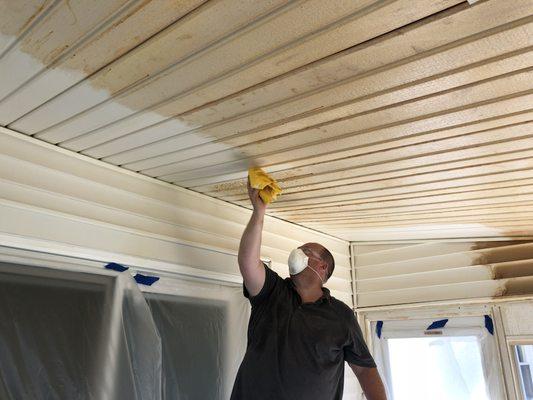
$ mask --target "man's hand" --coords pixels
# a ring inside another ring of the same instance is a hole
[[[248,176],[247,184],[247,188],[249,197],[253,206],[254,211],[259,213],[262,215],[265,213],[267,205],[263,202],[259,195],[259,190],[251,187],[250,180]]]

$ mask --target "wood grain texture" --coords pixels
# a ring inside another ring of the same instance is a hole
[[[533,2],[484,0],[471,5],[464,0],[268,0],[259,2],[250,0],[124,0],[102,1],[24,0],[2,3],[0,14],[0,125],[75,152],[247,208],[246,173],[249,166],[260,166],[278,180],[285,193],[269,207],[269,214],[349,241],[442,239],[467,237],[514,238],[533,236],[533,102]]]

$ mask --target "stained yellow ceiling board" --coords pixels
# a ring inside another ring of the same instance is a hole
[[[271,0],[258,3],[250,0],[245,3],[234,0],[207,2],[167,28],[163,26],[160,32],[145,42],[137,40],[138,47],[121,57],[89,78],[83,85],[77,86],[53,99],[44,106],[28,114],[10,126],[15,129],[34,134],[74,116],[87,108],[96,106],[103,101],[104,106],[111,96],[119,94],[143,84],[147,78],[162,76],[168,68],[185,63],[189,56],[193,56],[201,49],[208,48],[214,43],[223,38],[234,33],[279,6],[288,3],[284,0]],[[59,127],[54,131],[58,135],[63,134],[65,138],[42,135],[43,139],[54,143],[68,137],[68,133],[60,131]],[[79,100],[66,110],[62,105],[85,94],[83,101]],[[70,135],[84,133],[71,123],[63,126],[72,128]],[[91,89],[104,90],[107,95],[102,98],[96,97]],[[163,5],[155,2],[157,9],[172,15]],[[186,80],[180,79],[181,83],[186,84]],[[105,115],[102,110],[102,122]],[[111,46],[116,49],[116,42]],[[79,125],[81,121],[75,119]]]
[[[516,221],[520,215],[533,215],[533,204],[528,205],[507,207],[484,208],[468,210],[459,210],[414,214],[406,214],[392,215],[386,214],[382,215],[356,216],[339,216],[335,218],[331,217],[327,219],[312,218],[300,221],[309,226],[316,225],[330,226],[336,223],[343,224],[349,224],[365,226],[369,226],[377,224],[391,225],[398,224],[407,224],[419,222],[440,223],[444,221],[449,222],[452,220],[455,222],[460,221],[466,221],[475,222],[476,220],[491,219],[512,219]]]
[[[459,0],[431,1],[416,0],[416,4],[411,0],[399,0],[392,2],[369,0],[360,1],[340,0],[334,3],[317,0],[304,2],[293,2],[258,23],[252,24],[239,34],[204,52],[193,60],[156,76],[120,95],[114,99],[125,111],[118,116],[114,113],[116,106],[104,103],[50,130],[40,133],[45,140],[56,143],[55,135],[68,135],[67,130],[83,133],[98,127],[89,123],[97,113],[101,126],[128,115],[126,108],[132,110],[129,114],[169,101],[173,97],[179,100],[185,96],[189,99],[185,105],[168,104],[173,116],[178,112],[184,112],[244,89],[352,46],[459,3]],[[149,120],[154,123],[153,114],[165,116],[165,111],[159,107],[149,113]],[[13,127],[29,132],[29,126],[22,120]],[[181,121],[177,126],[184,127]],[[56,111],[48,108],[47,112]]]
[[[527,227],[518,227],[512,230],[501,228],[491,228],[478,224],[471,228],[459,230],[452,228],[430,231],[421,230],[413,232],[405,230],[405,234],[397,231],[386,235],[374,231],[372,232],[366,231],[362,232],[356,231],[338,234],[338,237],[351,242],[369,242],[367,241],[382,242],[386,240],[395,240],[399,237],[405,238],[404,240],[419,242],[424,240],[438,242],[445,242],[451,240],[470,240],[471,238],[482,237],[488,240],[499,240],[520,241],[529,240],[533,232]],[[470,287],[466,288],[464,286],[462,292],[466,291],[470,297],[481,297],[494,295],[490,293],[473,293]],[[374,304],[388,303],[390,298],[384,298],[382,292],[378,292],[379,294],[373,298],[379,302]],[[442,294],[449,295],[450,291],[450,287],[446,285],[438,286]],[[422,301],[419,292],[413,295],[417,302]],[[430,294],[429,299],[435,299],[433,288],[429,289]],[[397,293],[392,293],[390,297],[398,301]],[[457,298],[465,298],[456,294]],[[400,302],[407,302],[405,298]],[[357,303],[361,306],[362,300]]]
[[[372,224],[345,223],[341,225],[300,222],[302,225],[312,229],[316,229],[347,240],[356,241],[388,240],[392,238],[419,239],[425,240],[450,237],[458,238],[472,236],[483,236],[510,237],[529,236],[533,233],[531,213],[518,213],[507,216],[501,214],[493,218],[481,216],[475,216],[470,218],[450,217],[446,220],[442,219],[405,221],[401,223],[395,222]],[[418,231],[417,238],[411,234]]]
[[[288,175],[295,176],[304,173],[310,174],[323,172],[329,169],[335,170],[353,167],[361,164],[354,163],[354,157],[365,153],[364,149],[357,145],[357,140],[369,135],[370,139],[382,137],[386,141],[389,137],[399,138],[407,132],[413,135],[426,131],[435,130],[476,121],[483,118],[505,115],[530,109],[533,96],[527,91],[525,95],[519,94],[472,104],[468,107],[461,107],[448,110],[428,118],[400,121],[392,126],[378,127],[357,135],[348,134],[341,140],[325,143],[324,146],[329,146],[331,152],[299,159],[289,159],[282,163],[262,165],[277,179],[275,172],[285,170],[291,170]],[[160,179],[171,182],[175,182],[182,186],[189,187],[224,181],[245,176],[235,165],[237,171],[233,172],[227,164],[225,170],[219,166],[159,177]],[[378,122],[366,116],[361,116],[360,120],[367,119],[367,123]],[[346,147],[345,143],[351,143],[355,148]],[[401,116],[392,115],[392,118],[401,118]]]
[[[20,0],[18,1],[3,1],[0,5],[0,13],[3,17],[0,31],[3,35],[0,40],[0,53],[3,53],[15,40],[18,36],[22,34],[51,6],[54,0]]]
[[[209,96],[217,96],[210,100],[233,93],[240,88],[244,88],[308,63],[355,44],[352,37],[359,32],[365,32],[356,21],[370,10],[384,5],[374,0],[364,0],[357,2],[349,0],[337,0],[333,6],[320,0],[308,0],[303,7],[303,1],[292,2],[268,15],[256,23],[248,25],[227,40],[222,40],[207,51],[197,53],[193,60],[180,63],[136,84],[127,80],[128,88],[112,101],[102,103],[62,124],[46,132],[58,135],[69,130],[82,133],[127,116],[168,99],[173,96],[180,96],[213,80],[232,75],[233,79],[227,78],[223,80],[225,91],[209,90]],[[404,1],[401,16],[415,14],[412,1],[398,0],[395,4]],[[13,126],[19,129],[36,133],[31,125],[27,116]],[[447,5],[457,4],[459,0],[446,0]],[[206,99],[195,105],[188,104],[189,109],[205,103]],[[114,103],[122,105],[117,115],[117,107]],[[441,2],[431,1],[442,7]],[[97,114],[99,123],[94,122]],[[231,92],[227,91],[230,86]]]
[[[310,116],[301,116],[301,118],[269,125],[268,128],[256,130],[252,129],[249,135],[242,133],[223,141],[225,145],[237,146],[215,153],[209,153],[214,150],[222,148],[218,142],[181,150],[171,151],[175,146],[163,148],[171,143],[165,142],[144,146],[109,157],[103,160],[134,170],[145,170],[154,168],[158,166],[171,164],[177,160],[190,160],[199,164],[204,160],[204,165],[209,165],[235,159],[235,150],[241,152],[243,158],[256,156],[267,149],[274,153],[276,148],[272,148],[268,138],[289,137],[293,134],[303,135],[307,133],[307,128],[364,112],[435,93],[499,76],[528,67],[533,63],[533,50],[525,53],[514,54],[508,58],[485,63],[469,70],[462,70],[452,76],[441,77],[432,81],[424,80],[418,84],[406,87],[402,86],[393,91],[379,92],[371,96],[362,96],[361,100],[355,100],[337,109],[323,112],[318,111]],[[372,86],[379,90],[378,78]],[[135,162],[128,162],[135,159],[142,159]],[[200,165],[191,164],[194,169]],[[226,128],[220,126],[221,131]]]
[[[451,177],[447,177],[451,174],[438,173],[420,177],[416,175],[403,178],[399,180],[391,180],[384,182],[370,182],[360,185],[348,185],[357,198],[356,194],[362,192],[367,196],[378,193],[400,194],[405,193],[414,193],[435,188],[450,188],[467,187],[471,188],[479,184],[498,182],[505,182],[518,179],[527,178],[531,175],[532,167],[530,166],[525,169],[503,171],[491,172],[489,167],[486,166],[477,168],[487,170],[486,173],[469,176],[470,171],[466,171],[463,177],[460,169]],[[311,191],[303,191],[302,198],[319,199],[318,195]],[[347,188],[346,192],[350,193]]]
[[[392,197],[384,196],[364,199],[370,202],[375,201],[390,201],[391,207],[398,203],[391,203],[394,201],[399,202],[407,199],[412,200],[411,205],[418,201],[421,204],[426,204],[430,202],[437,203],[451,199],[464,199],[475,198],[475,195],[481,193],[486,194],[493,190],[495,196],[506,196],[510,193],[529,193],[533,192],[531,185],[531,179],[527,180],[522,180],[514,182],[503,183],[488,185],[480,185],[477,189],[458,191],[460,190],[446,189],[422,192],[419,193],[415,192],[410,195],[404,195]],[[369,204],[355,200],[349,204]],[[324,204],[325,209],[331,208],[331,204]],[[293,213],[300,213],[302,210],[297,210]]]
[[[406,60],[424,58],[432,54],[423,53],[428,50],[508,21],[512,21],[522,15],[516,13],[517,9],[507,10],[508,6],[499,10],[500,4],[494,4],[495,9],[488,9],[484,6],[468,8],[463,4],[434,18],[429,18],[406,28],[404,32],[393,32],[363,45],[354,47],[344,52],[267,82],[237,95],[222,99],[203,108],[179,116],[181,123],[172,120],[123,137],[92,149],[87,150],[87,154],[97,157],[105,157],[124,150],[185,132],[190,129],[190,123],[194,126],[203,125],[205,127],[196,129],[194,133],[201,133],[200,141],[207,142],[209,137],[220,138],[239,129],[235,124],[241,122],[239,114],[266,108],[262,121],[269,123],[280,118],[273,111],[268,114],[272,104],[283,99],[283,104],[276,108],[277,113],[302,112],[301,106],[313,109],[311,100],[305,92],[312,94],[319,91],[322,99],[322,91],[340,83],[330,83],[339,81],[346,76],[350,82],[370,70],[395,62],[405,63]],[[141,158],[184,147],[186,136],[182,136],[175,141],[162,142],[154,147],[144,146],[141,150]],[[136,149],[130,154],[121,154],[116,159],[111,157],[106,160],[121,165],[139,159]],[[471,49],[464,54],[449,58],[448,63],[468,61],[474,53],[478,59],[485,53],[482,48],[479,54]],[[414,65],[411,69],[414,80],[420,74],[429,74],[422,67]],[[111,126],[94,134],[101,135],[108,139],[115,128]],[[437,58],[429,71],[440,68],[446,69],[446,63]],[[502,54],[506,49],[503,44],[500,51],[499,46],[490,46],[488,53]],[[83,150],[82,143],[66,143],[68,147],[77,151]],[[224,124],[228,129],[218,125],[220,120],[234,119],[234,115],[237,119],[236,123]],[[471,23],[477,19],[486,18],[491,15],[486,25]],[[294,98],[296,102],[293,108],[286,103],[286,98]],[[359,82],[350,84],[358,91],[365,87]],[[520,40],[511,40],[512,46],[524,46]],[[87,141],[81,138],[83,145],[96,144],[91,140]],[[254,112],[251,117],[256,127],[258,118]],[[439,34],[428,35],[427,31],[438,30]],[[226,103],[234,104],[230,110],[224,107]],[[490,31],[481,34],[481,37],[495,33]],[[468,41],[479,39],[478,37],[469,37]],[[212,128],[205,125],[211,121]],[[321,108],[327,100],[323,98]],[[121,130],[120,135],[128,133]],[[496,31],[507,28],[499,27]],[[456,8],[462,10],[459,14]]]
[[[86,11],[82,2],[74,2],[70,5],[64,2],[23,0],[16,2],[2,2],[1,26],[0,30],[2,34],[11,37],[20,37],[20,40],[15,42],[13,47],[18,47],[40,59],[45,59],[51,62],[66,50],[65,44],[74,42],[85,34],[95,24],[100,23],[105,14],[110,14],[118,10],[127,0],[120,0],[110,1],[98,8],[94,8],[91,13],[86,13],[83,20],[78,20],[78,16],[82,10]]]
[[[287,199],[274,209],[282,209],[283,206],[293,206],[319,204],[330,200],[341,201],[349,201],[357,199],[373,198],[379,196],[394,196],[394,198],[400,198],[407,195],[420,195],[435,191],[439,193],[444,193],[447,191],[456,191],[460,190],[469,191],[478,190],[485,187],[492,186],[497,187],[509,185],[518,185],[520,181],[525,184],[525,180],[533,178],[533,164],[528,169],[524,170],[504,172],[493,174],[473,177],[457,178],[453,180],[445,179],[427,183],[407,184],[403,181],[398,181],[392,182],[394,187],[386,188],[382,188],[378,185],[368,184],[363,187],[357,186],[342,187],[343,190],[329,190],[330,196],[325,188],[324,192],[305,191],[299,196],[294,196]]]
[[[398,35],[393,36],[397,50],[393,51],[389,48],[383,53],[377,48],[365,46],[366,56],[378,68],[371,72],[361,71],[347,81],[328,85],[312,83],[308,85],[312,90],[304,94],[290,97],[281,101],[235,117],[229,112],[229,119],[199,128],[187,133],[187,125],[182,125],[182,130],[174,131],[166,125],[157,125],[85,151],[89,156],[102,157],[107,161],[118,164],[127,164],[128,168],[138,170],[150,168],[180,159],[207,154],[220,149],[220,145],[208,143],[212,141],[237,146],[270,136],[274,136],[371,109],[373,104],[385,105],[462,85],[531,65],[531,53],[527,53],[528,32],[533,33],[532,24],[515,26],[517,22],[510,25],[477,35],[439,52],[416,53],[398,63],[382,68],[382,59],[392,54],[400,61],[403,47],[413,51],[408,37],[399,42]],[[146,163],[128,165],[134,161],[154,157]],[[205,143],[188,151],[179,149]],[[512,52],[521,50],[525,53],[522,57]],[[161,139],[182,133],[178,137],[162,140]],[[140,145],[145,145],[129,151],[123,150]],[[382,96],[366,99],[372,94],[379,94]],[[413,88],[400,86],[411,82]],[[354,60],[353,64],[357,66],[362,61]],[[263,98],[261,91],[256,91],[258,97]],[[474,70],[465,72],[466,65]],[[487,65],[475,65],[483,60]],[[74,143],[74,150],[82,149]],[[429,76],[434,76],[433,81],[427,81]],[[196,140],[190,144],[191,135]],[[161,140],[151,145],[146,143]],[[287,79],[286,86],[292,82]],[[391,92],[381,93],[384,89]],[[440,76],[441,72],[449,75]],[[119,151],[115,156],[109,156]]]
[[[344,222],[335,223],[329,222],[325,223],[309,222],[305,222],[305,226],[317,229],[341,229],[354,228],[358,229],[373,228],[378,228],[410,226],[426,226],[431,227],[432,225],[447,224],[451,221],[455,224],[480,223],[485,225],[490,224],[500,224],[497,226],[523,225],[528,221],[533,221],[533,212],[526,213],[521,212],[519,213],[503,213],[497,216],[485,216],[453,217],[446,217],[429,219],[419,219],[400,221],[390,221],[374,222],[368,221],[360,222],[356,222],[348,220]]]
[[[493,215],[484,215],[456,216],[452,214],[444,216],[429,218],[431,217],[417,219],[393,220],[386,218],[380,221],[379,219],[373,220],[357,220],[347,219],[344,222],[336,224],[331,221],[325,222],[302,221],[298,224],[303,224],[307,227],[314,229],[345,229],[349,228],[360,229],[370,228],[408,226],[421,225],[437,225],[453,223],[459,224],[480,223],[482,224],[488,221],[510,222],[514,220],[517,224],[518,221],[531,220],[533,216],[531,209],[529,211],[509,212],[503,212]]]
[[[389,92],[378,92],[371,96],[361,96],[360,99],[330,110],[325,106],[323,110],[317,105],[326,103],[327,98],[322,99],[322,92],[316,96],[317,111],[310,114],[306,113],[298,114],[288,120],[282,119],[275,123],[265,124],[260,128],[247,129],[246,122],[241,121],[244,125],[232,129],[224,125],[218,126],[212,130],[232,132],[243,132],[231,136],[226,139],[187,149],[171,151],[176,148],[183,147],[186,138],[182,137],[145,146],[129,151],[123,152],[105,159],[110,162],[125,165],[128,169],[137,170],[144,170],[171,163],[176,160],[185,160],[204,156],[214,162],[234,159],[235,149],[242,153],[242,157],[253,157],[255,153],[262,151],[261,146],[268,147],[269,143],[263,139],[298,133],[306,133],[306,129],[313,125],[326,123],[341,118],[369,111],[376,108],[386,106],[463,85],[510,72],[531,65],[533,53],[528,52],[524,54],[515,54],[511,57],[484,64],[466,71],[462,70],[451,76],[439,77],[433,81],[424,80],[412,86],[398,88]],[[378,77],[370,79],[377,83],[367,86],[379,90],[379,81],[384,82]],[[220,152],[220,142],[226,145],[237,146],[230,148],[225,152]],[[291,108],[286,103],[278,108]],[[357,90],[364,91],[364,85]],[[338,96],[332,96],[339,98],[343,97],[339,92]],[[130,162],[135,159],[142,161]],[[202,135],[206,132],[198,131]],[[248,118],[254,119],[255,115]]]
[[[309,1],[165,0],[154,2],[114,0],[95,7],[85,2],[38,2],[23,0],[0,14],[0,50],[7,49],[0,62],[0,96],[0,123],[14,122],[10,127],[110,163],[249,207],[244,184],[248,165],[261,166],[279,182],[285,194],[267,210],[272,215],[350,240],[379,238],[380,229],[387,238],[437,238],[475,234],[514,236],[528,232],[533,213],[533,108],[533,4],[528,0],[505,1],[487,0],[471,5],[462,0],[361,0]]]
[[[498,146],[506,147],[508,141],[520,141],[505,150],[511,151],[522,146],[531,146],[533,143],[531,131],[533,127],[533,121],[529,123],[506,127],[492,131],[481,132],[463,136],[446,139],[430,141],[416,146],[388,149],[381,152],[361,156],[354,160],[354,165],[364,165],[372,162],[372,155],[377,163],[401,159],[412,159],[413,163],[419,161],[414,157],[424,156],[442,153],[451,153],[456,150],[462,150],[463,154],[465,149],[468,149],[471,157],[479,157],[483,155],[492,154],[491,151]],[[367,185],[359,185],[353,186],[349,185],[337,186],[340,189],[335,189],[330,187],[310,191],[309,194],[316,193],[317,197],[325,197],[338,195],[361,188],[361,191],[374,187],[380,189],[380,183]],[[288,193],[276,204],[279,206],[300,199],[305,199],[307,195],[292,194]],[[395,180],[396,184],[400,183],[400,180]],[[411,184],[415,182],[410,179]],[[522,147],[527,149],[532,147]],[[489,148],[483,146],[492,146]]]
[[[263,83],[253,88],[210,105],[209,109],[194,110],[192,116],[203,111],[206,115],[198,115],[199,121],[213,115],[228,116],[238,115],[244,111],[257,110],[261,108],[292,97],[296,94],[303,94],[307,99],[307,94],[328,87],[332,84],[337,85],[357,79],[362,74],[380,67],[387,71],[396,61],[402,66],[407,60],[414,61],[420,58],[424,59],[436,52],[427,51],[457,40],[484,30],[482,37],[490,34],[486,30],[513,18],[519,18],[525,14],[514,14],[517,9],[509,10],[510,3],[500,2],[490,9],[484,4],[474,7],[469,7],[464,3],[402,28],[345,51]],[[487,25],[480,26],[471,22],[479,18],[488,17],[481,11],[502,14],[504,19],[490,18]],[[435,63],[434,68],[445,68],[441,64]],[[470,36],[467,42],[475,39]],[[420,71],[412,71],[413,75]],[[440,32],[437,36],[434,31]]]
[[[364,138],[360,138],[358,132],[372,129],[377,126],[388,125],[412,119],[420,119],[427,115],[446,112],[452,104],[457,109],[491,99],[497,93],[502,96],[507,96],[533,87],[533,68],[529,68],[451,91],[447,91],[412,100],[389,107],[378,108],[377,105],[384,102],[376,100],[374,112],[363,112],[350,118],[343,118],[330,123],[272,138],[266,138],[261,141],[252,143],[238,149],[247,156],[240,157],[258,165],[269,166],[288,160],[293,160],[353,147],[366,145]],[[143,173],[153,176],[165,176],[183,171],[183,177],[175,179],[187,179],[187,171],[194,170],[196,174],[201,167],[214,168],[214,165],[221,164],[219,168],[224,171],[234,171],[233,163],[242,166],[242,161],[235,161],[234,148],[227,151],[201,157],[195,157],[185,151],[183,156],[187,161],[165,164],[157,168],[142,169]],[[126,164],[125,167],[137,170],[142,162],[131,165]],[[372,141],[379,141],[375,134]],[[402,131],[395,136],[406,135]],[[381,146],[389,146],[388,142]],[[395,139],[393,135],[389,140]],[[414,139],[421,141],[425,139]]]
[[[497,163],[513,158],[514,156],[497,155],[491,157],[487,157],[482,160],[463,160],[437,165],[428,157],[426,166],[412,168],[404,161],[396,161],[391,163],[343,169],[334,169],[321,173],[315,172],[310,174],[304,171],[299,175],[288,175],[288,171],[272,173],[282,184],[286,193],[301,190],[305,187],[312,189],[317,189],[325,186],[349,184],[374,180],[389,179],[416,174],[423,174],[448,169],[459,169],[469,167],[473,165],[486,165],[492,162]],[[526,122],[533,120],[533,110],[508,116],[490,119],[450,129],[458,135],[484,130],[488,130],[504,126]],[[246,179],[238,179],[224,182],[193,187],[194,190],[211,195],[217,195],[234,200],[246,198]],[[530,157],[533,153],[517,154],[516,157]],[[453,136],[449,132],[447,136]]]
[[[477,162],[483,164],[483,161],[469,162],[469,150],[452,154],[444,153],[418,159],[420,165],[415,165],[409,160],[397,161],[385,164],[378,164],[372,163],[365,165],[357,165],[350,156],[327,162],[307,165],[303,167],[294,168],[270,173],[280,182],[292,182],[296,185],[304,185],[310,181],[331,181],[352,176],[372,175],[387,172],[390,177],[391,172],[410,168],[447,162],[455,162],[457,167],[473,165]],[[470,129],[470,124],[466,124],[456,128],[459,133],[466,133],[483,129],[489,127],[494,122],[505,121],[518,123],[531,120],[531,110],[500,119],[489,118],[479,125],[473,123],[474,129]],[[499,113],[503,110],[504,113],[511,110],[506,106],[514,106],[517,101],[520,108],[525,103],[520,100],[510,100],[483,107],[478,107],[475,114],[476,120],[490,115],[493,111]],[[214,182],[222,182],[208,186],[222,189],[235,186],[235,180],[241,178],[243,174],[236,174],[225,179],[218,177],[206,179],[197,179],[188,186],[196,187]],[[437,132],[440,118],[432,119],[429,124],[425,123],[423,127],[429,129],[437,126]],[[416,132],[419,124],[405,124],[404,129],[411,132]],[[501,151],[501,155],[495,153],[498,160],[512,158],[507,156]],[[431,172],[433,166],[425,170]],[[460,160],[467,160],[462,165]],[[496,122],[495,126],[502,125]],[[519,151],[524,149],[514,149]]]
[[[403,217],[408,218],[417,218],[417,216],[433,215],[435,216],[459,213],[456,215],[475,215],[478,213],[489,212],[493,215],[497,215],[510,209],[529,210],[533,205],[531,200],[524,199],[520,201],[507,201],[500,204],[499,203],[484,205],[468,205],[464,206],[456,205],[446,205],[428,210],[420,209],[422,210],[402,208],[395,210],[386,210],[378,208],[371,210],[362,210],[332,214],[328,214],[300,216],[295,216],[292,220],[298,223],[329,221],[333,221],[344,218],[354,220],[358,219],[373,218],[377,219],[384,218],[398,219]]]
[[[304,113],[287,120],[282,120],[266,125],[260,128],[247,130],[245,126],[234,129],[238,132],[244,130],[244,132],[230,137],[226,140],[186,149],[168,152],[177,146],[177,141],[167,148],[167,153],[163,150],[163,146],[170,143],[164,142],[121,153],[104,160],[123,165],[132,170],[145,170],[168,164],[178,160],[186,160],[194,158],[194,162],[200,163],[199,156],[214,162],[222,162],[234,159],[235,150],[241,152],[243,158],[248,157],[253,157],[269,148],[274,153],[268,138],[291,137],[291,135],[308,135],[313,125],[321,127],[329,122],[367,112],[383,107],[406,101],[463,85],[475,83],[484,79],[488,79],[530,66],[533,59],[533,52],[528,52],[490,63],[465,71],[461,71],[456,75],[443,77],[430,82],[424,81],[411,87],[401,87],[391,92],[381,92],[371,96],[362,96],[361,100],[356,100],[333,110],[317,111],[309,115]],[[233,146],[223,153],[219,151],[222,147],[218,142]],[[128,162],[138,157],[140,161]],[[316,98],[319,103],[320,94]],[[220,130],[227,129],[223,125]],[[282,144],[279,148],[286,148]]]
[[[325,206],[318,209],[297,210],[285,211],[271,211],[270,213],[281,218],[286,218],[290,219],[297,216],[303,218],[308,218],[313,215],[318,217],[329,216],[335,216],[353,214],[357,214],[361,212],[381,213],[381,214],[416,211],[426,211],[441,210],[445,208],[452,209],[457,209],[469,207],[474,207],[497,206],[505,204],[510,205],[517,202],[530,202],[533,198],[533,194],[529,193],[521,194],[524,190],[520,188],[509,195],[510,190],[505,189],[491,197],[489,193],[477,193],[478,197],[471,195],[472,199],[457,199],[461,196],[440,196],[438,199],[434,198],[423,198],[417,202],[406,200],[401,200],[397,202],[389,201],[380,203],[370,202],[353,205],[338,205],[329,207]],[[451,205],[445,201],[454,197],[454,203]]]
[[[357,135],[361,131],[370,130],[378,126],[389,125],[413,119],[421,119],[427,115],[448,113],[455,110],[470,107],[474,104],[493,99],[495,92],[502,97],[513,95],[531,87],[533,73],[529,69],[524,72],[519,72],[455,90],[436,94],[419,99],[415,99],[373,111],[360,113],[350,118],[345,118],[315,127],[254,143],[242,150],[251,154],[251,162],[265,166],[270,166],[288,159],[300,158],[350,147],[361,142]],[[194,169],[196,174],[199,168],[216,164],[218,159],[213,155],[200,159],[196,158],[185,163],[183,169],[179,168],[183,163],[174,163],[155,168],[146,169],[142,172],[152,176],[164,176],[184,171],[183,179],[187,179],[186,171]],[[237,163],[240,167],[240,161],[231,161],[219,166],[220,171],[229,172],[235,171],[231,163]],[[288,153],[293,153],[291,158]]]
[[[9,79],[3,79],[0,88],[0,100],[24,84],[26,80],[55,62],[68,51],[70,47],[75,46],[88,35],[94,27],[104,23],[108,17],[120,12],[121,8],[127,5],[127,0],[110,0],[97,7],[87,7],[87,2],[75,1],[70,3],[64,2],[56,2],[49,7],[48,12],[44,14],[39,22],[25,35],[10,48],[0,61],[0,77],[9,75]],[[28,57],[41,62],[28,62]],[[11,15],[2,15],[2,19],[9,19]]]
[[[410,187],[421,184],[441,182],[454,184],[454,180],[472,179],[476,178],[483,179],[489,179],[494,174],[493,180],[500,179],[500,175],[510,173],[523,171],[525,173],[533,169],[533,150],[525,150],[519,159],[505,160],[492,163],[484,159],[485,164],[481,165],[455,167],[449,165],[445,167],[432,165],[432,169],[425,172],[418,173],[416,168],[400,171],[394,176],[367,175],[339,181],[325,182],[318,185],[298,186],[284,189],[284,198],[295,199],[315,196],[319,194],[338,193],[346,193],[356,191],[361,192],[406,186]],[[246,193],[232,195],[224,194],[224,198],[230,201],[246,201]]]
[[[450,233],[454,233],[458,235],[464,234],[463,238],[468,238],[470,232],[492,232],[486,237],[493,236],[502,237],[530,236],[533,232],[533,226],[532,221],[516,221],[513,223],[499,223],[495,222],[481,223],[458,223],[450,222],[448,223],[434,224],[430,226],[424,225],[418,225],[391,227],[363,228],[349,227],[345,229],[334,228],[328,229],[324,229],[328,234],[344,238],[348,235],[360,235],[368,234],[375,237],[369,237],[368,241],[376,241],[376,235],[382,235],[382,237],[390,237],[390,235],[404,235],[412,239],[413,234],[421,234],[430,239],[442,237],[447,237]]]
[[[488,190],[494,190],[493,196],[499,195],[506,196],[507,194],[506,190],[517,193],[526,193],[533,192],[533,178],[526,178],[522,179],[514,179],[506,181],[500,181],[474,184],[470,186],[456,186],[450,185],[442,188],[442,184],[438,185],[427,184],[408,190],[403,189],[397,190],[385,190],[373,192],[359,193],[333,196],[330,198],[321,198],[309,197],[308,199],[285,203],[281,206],[275,207],[271,207],[271,212],[280,212],[296,210],[301,211],[326,207],[363,204],[375,202],[400,201],[404,199],[410,199],[414,202],[423,201],[430,199],[437,199],[442,196],[451,195],[455,195],[454,199],[460,200],[469,198],[477,193],[489,193]]]
[[[338,228],[320,227],[325,231],[338,235],[349,234],[359,231],[360,233],[365,232],[379,232],[385,235],[391,233],[401,233],[404,231],[421,231],[427,233],[434,231],[440,231],[444,229],[451,229],[459,231],[466,230],[470,230],[473,228],[486,228],[488,229],[495,228],[504,232],[509,231],[514,228],[519,229],[523,229],[531,234],[533,231],[533,220],[529,219],[516,221],[517,220],[503,222],[493,221],[478,222],[466,223],[468,222],[460,223],[450,222],[446,223],[434,224],[429,225],[425,224],[414,224],[407,226],[370,227],[364,228],[359,228],[350,226],[343,228]]]
[[[415,193],[410,199],[409,197],[396,199],[385,198],[378,201],[372,199],[358,200],[336,205],[332,202],[313,207],[301,207],[292,209],[276,210],[270,210],[270,214],[289,219],[291,215],[321,215],[329,212],[340,213],[347,211],[385,209],[393,211],[396,209],[407,209],[414,206],[421,210],[441,207],[444,204],[453,202],[455,206],[494,204],[497,202],[529,200],[533,198],[533,187],[521,186],[498,189],[480,190],[481,191],[437,195],[433,196],[417,197]]]
[[[9,124],[70,87],[79,83],[90,75],[99,76],[114,68],[102,68],[121,56],[129,56],[137,51],[133,49],[202,4],[206,0],[161,0],[156,2],[129,1],[115,14],[110,13],[102,24],[87,32],[82,40],[76,43],[72,34],[59,36],[60,41],[68,42],[60,56],[52,63],[45,57],[40,56],[31,49],[23,48],[24,52],[39,61],[40,70],[26,71],[21,78],[26,83],[0,104],[0,119],[4,124]],[[92,8],[108,8],[95,6],[94,2],[78,1],[75,9],[68,9],[68,2],[56,2],[56,8],[75,13],[77,20],[83,20],[92,13]],[[51,40],[46,34],[48,29],[56,30],[55,25],[64,23],[56,18],[39,21],[39,29],[30,31],[28,36],[38,43]],[[95,94],[91,87],[87,88],[85,82],[79,85],[78,100],[83,99],[83,89],[94,102]],[[17,17],[19,13],[9,12],[7,19]],[[18,4],[17,0],[6,3]]]

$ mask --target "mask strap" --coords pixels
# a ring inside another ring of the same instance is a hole
[[[323,280],[319,273],[313,268],[308,265],[306,266],[311,269],[319,278],[322,284],[325,284],[325,280],[324,282]]]

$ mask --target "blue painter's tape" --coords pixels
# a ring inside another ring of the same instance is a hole
[[[492,318],[488,315],[486,315],[484,316],[485,320],[485,326],[488,331],[491,335],[494,335],[494,327]]]
[[[438,320],[433,322],[426,330],[440,329],[445,327],[445,326],[448,321],[448,319],[444,319],[442,320]]]
[[[128,270],[129,267],[127,267],[117,263],[112,262],[105,265],[106,270],[107,269],[114,270],[120,272],[122,272]]]
[[[134,277],[135,281],[139,284],[150,286],[160,279],[159,277],[155,276],[150,276],[144,275],[137,273]]]
[[[376,331],[378,338],[381,338],[383,325],[383,321],[377,321],[376,326]]]

